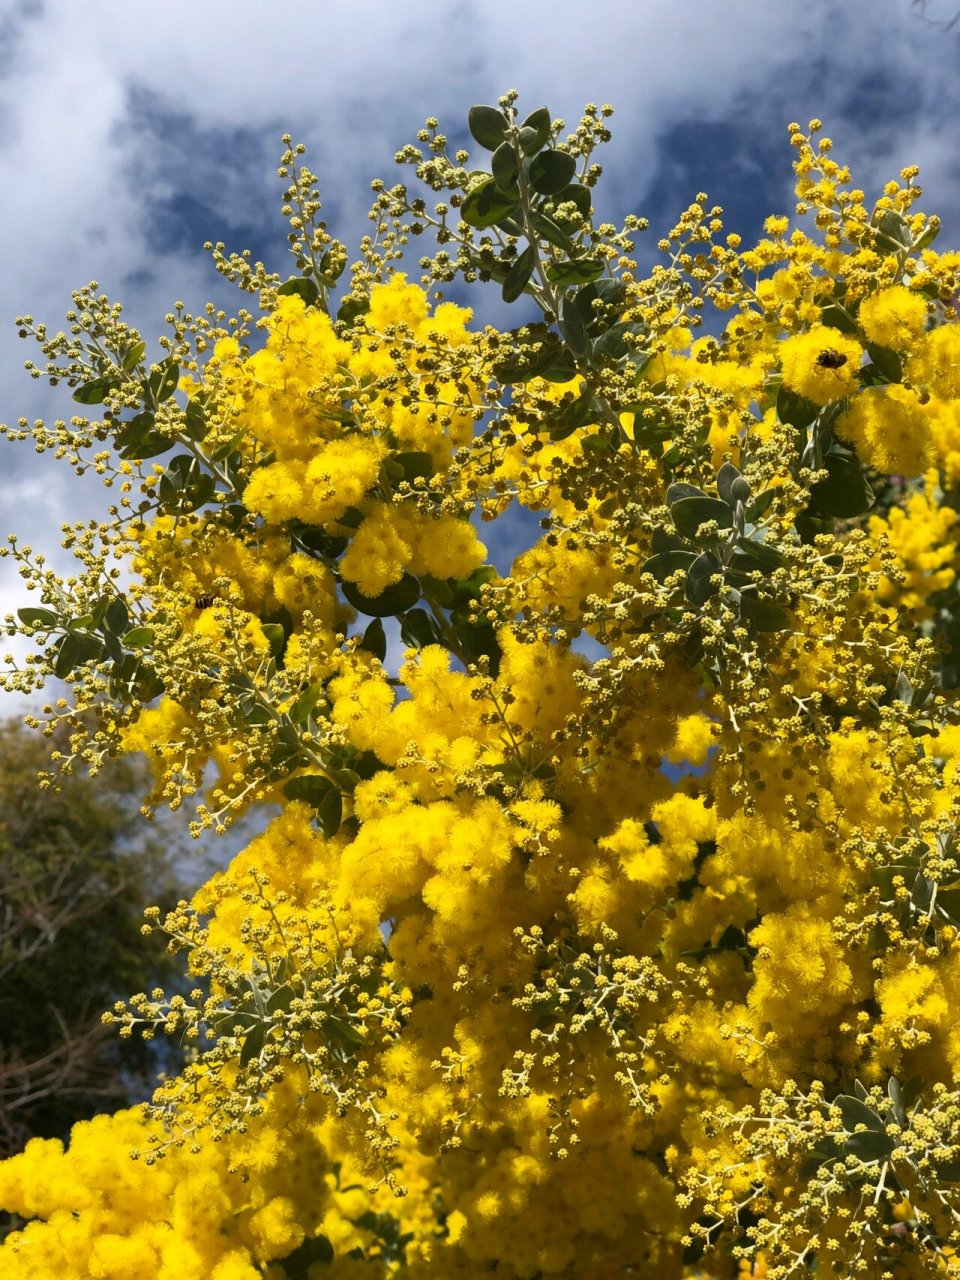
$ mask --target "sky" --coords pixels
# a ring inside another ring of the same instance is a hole
[[[584,102],[610,102],[617,108],[596,205],[612,220],[632,211],[651,218],[650,244],[701,189],[726,209],[728,229],[756,236],[765,215],[792,209],[788,122],[819,117],[860,184],[873,193],[908,162],[922,165],[923,208],[943,215],[945,244],[960,240],[960,30],[944,30],[960,0],[929,0],[923,15],[907,0],[593,0],[581,6],[548,0],[451,0],[430,2],[195,0],[0,0],[0,420],[68,417],[76,408],[67,393],[30,380],[21,368],[31,350],[17,339],[13,318],[24,311],[58,329],[72,289],[96,278],[149,339],[163,330],[163,316],[177,298],[197,310],[208,297],[228,306],[238,303],[201,249],[205,240],[224,241],[287,273],[276,169],[284,131],[306,142],[333,232],[353,248],[365,230],[371,178],[399,179],[392,155],[434,114],[452,141],[466,141],[466,109],[515,87],[528,110],[544,104],[573,126]],[[0,443],[0,524],[65,568],[58,526],[105,510],[106,492],[25,444]],[[10,561],[0,561],[0,617],[27,601]]]

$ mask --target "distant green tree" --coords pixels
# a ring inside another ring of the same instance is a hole
[[[38,791],[37,774],[49,765],[51,743],[12,720],[0,723],[0,1153],[9,1156],[33,1136],[65,1137],[74,1122],[148,1095],[159,1067],[174,1065],[157,1054],[176,1054],[175,1045],[119,1039],[113,1029],[101,1025],[101,1013],[120,997],[170,980],[170,960],[162,945],[140,937],[145,905],[171,902],[176,895],[171,842],[162,830],[144,839],[136,798],[143,788],[141,759],[110,762],[95,781],[79,773],[61,778],[57,787]]]

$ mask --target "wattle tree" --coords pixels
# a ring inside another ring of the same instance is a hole
[[[0,1166],[0,1206],[29,1220],[0,1250],[9,1280],[140,1276],[174,1280],[499,1278],[513,1280],[956,1273],[960,1226],[960,929],[957,508],[960,503],[960,253],[932,248],[939,222],[919,211],[915,168],[869,199],[812,125],[794,126],[797,218],[773,215],[751,248],[698,196],[642,271],[634,247],[644,222],[598,223],[592,206],[610,108],[589,106],[572,134],[543,107],[524,117],[513,93],[468,115],[478,154],[451,153],[435,119],[396,158],[415,169],[416,186],[375,184],[374,225],[353,261],[320,220],[317,181],[288,137],[280,171],[296,272],[288,281],[214,245],[216,266],[250,296],[236,317],[174,309],[156,357],[94,283],[76,294],[64,333],[21,317],[44,357],[35,367],[101,416],[6,431],[102,476],[113,501],[101,525],[66,529],[79,567],[65,579],[12,538],[8,550],[36,598],[9,626],[37,643],[31,661],[9,664],[7,685],[33,693],[52,675],[68,686],[35,720],[73,728],[66,766],[144,751],[156,782],[144,805],[192,805],[197,833],[262,812],[261,832],[193,897],[147,927],[166,932],[195,988],[190,994],[136,993],[107,1015],[124,1035],[172,1035],[191,1047],[184,1071],[161,1082],[151,1105],[76,1125],[69,1146],[39,1139]],[[500,290],[522,321],[513,329],[480,327],[442,292],[456,280]],[[417,235],[432,253],[402,275],[402,253]]]

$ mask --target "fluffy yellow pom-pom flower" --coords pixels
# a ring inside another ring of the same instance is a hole
[[[784,385],[818,405],[825,405],[852,393],[856,388],[862,348],[855,340],[825,325],[817,324],[805,333],[788,338],[779,346]]]
[[[910,346],[924,332],[927,316],[927,302],[922,296],[901,285],[896,285],[885,289],[865,299],[860,306],[859,321],[868,341],[895,350],[901,350]]]

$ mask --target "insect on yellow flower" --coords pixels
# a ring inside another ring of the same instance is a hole
[[[822,368],[836,370],[842,368],[847,362],[848,356],[840,352],[833,348],[826,348],[819,353],[816,359],[816,364]]]

